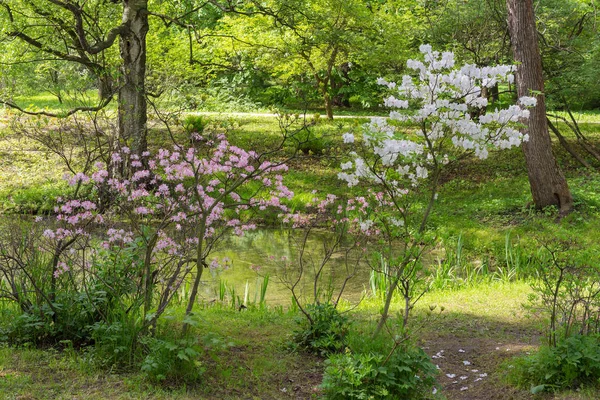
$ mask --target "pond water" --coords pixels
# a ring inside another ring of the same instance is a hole
[[[259,297],[258,292],[266,274],[270,277],[265,301],[270,305],[278,304],[287,305],[291,304],[291,293],[286,284],[290,279],[298,276],[297,261],[299,251],[298,242],[303,233],[271,229],[261,229],[247,233],[241,237],[232,235],[225,240],[209,261],[218,262],[221,266],[215,269],[211,268],[204,273],[202,292],[203,300],[208,301],[220,299],[219,290],[222,281],[227,286],[228,298],[230,298],[230,289],[234,288],[236,295],[243,299],[246,293],[250,302]],[[309,261],[302,279],[297,287],[297,292],[304,294],[310,300],[314,290],[315,265],[319,265],[323,255],[323,242],[327,237],[325,232],[311,232],[306,248],[305,257]],[[320,283],[321,290],[326,290],[328,286],[332,287],[336,296],[347,274],[346,259],[341,255],[336,255],[326,264]],[[359,299],[369,283],[369,266],[364,262],[360,262],[354,276],[347,282],[343,298],[355,301]],[[349,267],[353,270],[356,262],[355,258],[350,257]]]
[[[232,297],[241,299],[243,303],[251,303],[260,300],[260,289],[263,284],[265,276],[269,276],[265,299],[267,305],[277,305],[290,306],[292,297],[287,282],[298,276],[297,261],[299,252],[298,243],[302,236],[302,232],[276,229],[258,229],[246,233],[242,236],[231,235],[225,238],[215,250],[208,261],[220,267],[204,270],[202,278],[202,283],[199,294],[199,301],[208,303],[222,300],[231,302]],[[313,230],[308,239],[304,258],[308,261],[302,278],[296,288],[297,294],[302,294],[311,303],[314,287],[315,266],[321,262],[323,254],[323,241],[328,238],[325,232]],[[340,255],[332,257],[324,268],[320,281],[320,291],[332,287],[335,298],[347,275],[346,260]],[[352,301],[357,301],[369,284],[369,266],[364,262],[358,263],[350,257],[349,266],[353,269],[357,266],[353,276],[346,284],[342,298]],[[28,216],[1,216],[0,221],[0,229],[13,229],[33,222],[33,218]],[[189,292],[190,283],[181,288],[183,299]],[[46,218],[44,224],[50,223]]]

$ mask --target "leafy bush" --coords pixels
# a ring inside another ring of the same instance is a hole
[[[312,304],[306,306],[306,311],[309,315],[311,319],[303,318],[299,321],[300,329],[294,332],[294,341],[297,345],[310,351],[319,353],[323,355],[340,351],[345,347],[347,334],[349,329],[349,322],[348,318],[340,313],[332,303],[323,303],[321,304]]]
[[[98,322],[89,327],[90,334],[94,340],[94,346],[89,348],[89,353],[94,364],[100,367],[110,367],[117,366],[121,367],[131,365],[138,359],[139,360],[138,354],[137,339],[138,332],[135,325],[124,320],[110,323],[104,322]]]
[[[298,150],[307,155],[311,154],[314,155],[323,155],[331,144],[329,140],[322,136],[323,135],[316,134],[309,130],[305,130],[300,133],[297,138],[298,144]]]
[[[197,338],[191,337],[176,339],[164,339],[153,337],[147,337],[142,340],[147,348],[147,355],[141,365],[141,370],[149,380],[158,382],[167,381],[178,381],[191,382],[197,380],[204,373],[204,368],[199,359],[201,349]]]
[[[202,116],[190,115],[185,118],[183,122],[184,131],[188,134],[202,134],[204,130],[206,125],[206,121],[204,120]]]
[[[373,353],[353,354],[348,351],[343,354],[332,355],[327,361],[327,366],[323,379],[322,388],[327,399],[418,399],[431,397],[432,390],[435,383],[436,368],[422,349],[415,347],[406,346],[397,350],[388,359],[384,354]]]
[[[532,392],[551,391],[568,388],[574,388],[586,383],[597,382],[600,378],[600,336],[590,336],[574,335],[559,342],[556,347],[543,347],[536,353],[530,356],[518,359],[513,363],[514,367],[509,375],[509,381],[521,387],[531,387]]]

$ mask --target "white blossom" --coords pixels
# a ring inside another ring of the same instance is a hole
[[[353,159],[342,164],[342,171],[338,177],[353,187],[362,179],[377,184],[385,184],[386,190],[395,195],[406,195],[410,189],[431,176],[435,168],[448,164],[450,160],[448,154],[454,154],[456,149],[471,153],[482,159],[487,158],[491,149],[506,149],[518,146],[530,137],[523,131],[524,123],[530,115],[528,108],[536,105],[535,97],[522,97],[517,104],[501,109],[490,110],[488,98],[483,95],[485,87],[492,87],[500,83],[514,81],[515,67],[510,65],[480,67],[470,64],[456,67],[453,53],[434,51],[430,45],[423,44],[420,48],[422,60],[407,60],[407,67],[416,73],[403,76],[401,83],[389,82],[383,78],[378,78],[377,83],[390,89],[391,93],[384,100],[384,105],[390,108],[389,119],[380,117],[372,118],[363,130],[361,144],[373,157],[360,158],[356,153],[350,155]],[[355,143],[354,134],[347,133],[342,136],[344,143]],[[413,126],[418,129],[405,130],[406,125]]]
[[[342,135],[343,142],[346,143],[354,143],[354,139],[355,139],[353,134],[350,133],[346,133]]]
[[[534,97],[522,96],[524,97],[520,97],[519,100],[520,104],[525,107],[533,107],[537,105],[537,99]]]

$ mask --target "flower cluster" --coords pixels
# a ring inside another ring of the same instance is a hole
[[[520,131],[521,123],[529,117],[528,107],[536,106],[536,98],[524,97],[519,100],[519,104],[503,109],[488,110],[487,89],[504,82],[513,82],[514,66],[478,67],[470,64],[456,69],[453,54],[449,52],[440,53],[432,50],[430,45],[423,45],[420,49],[425,61],[409,60],[406,67],[417,72],[417,78],[405,74],[400,84],[380,78],[377,83],[387,86],[393,93],[383,101],[385,106],[392,109],[388,118],[374,118],[363,132],[362,143],[370,149],[370,156],[377,161],[367,160],[365,156],[354,153],[353,161],[344,162],[339,178],[353,186],[363,179],[387,185],[400,194],[406,189],[406,182],[414,186],[421,180],[430,177],[435,170],[446,164],[457,151],[467,151],[482,159],[486,158],[490,148],[505,149],[519,145],[529,137]],[[354,143],[354,136],[349,133],[343,136],[344,143]],[[382,168],[374,169],[375,164]]]
[[[55,210],[59,223],[55,229],[49,229],[44,232],[46,239],[53,242],[78,237],[89,237],[89,225],[93,223],[106,228],[95,229],[103,238],[102,247],[107,249],[131,246],[136,238],[141,238],[150,255],[149,262],[163,266],[169,260],[175,263],[187,257],[193,258],[201,265],[205,265],[215,242],[228,230],[240,235],[257,227],[253,220],[257,212],[274,208],[279,213],[289,211],[283,203],[294,195],[284,184],[282,175],[288,168],[283,164],[266,161],[258,154],[232,145],[220,134],[203,153],[198,149],[175,146],[171,149],[162,149],[154,154],[147,152],[137,156],[124,146],[110,156],[112,171],[127,171],[126,175],[111,174],[107,165],[98,162],[93,173],[86,175],[80,173],[69,179],[71,185],[86,185],[92,188],[88,191],[109,198],[109,209],[100,215],[98,204],[91,201],[72,199],[60,202]],[[196,251],[199,246],[203,250],[199,255]]]

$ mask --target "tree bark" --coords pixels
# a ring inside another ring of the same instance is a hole
[[[120,89],[118,96],[118,121],[120,138],[127,141],[131,140],[130,146],[133,153],[140,155],[147,149],[147,106],[145,88],[146,62],[146,36],[149,29],[148,18],[147,0],[123,0],[123,14],[122,21],[126,28],[120,39],[120,52],[122,61]]]
[[[326,86],[324,89],[324,102],[327,118],[328,119],[332,121],[334,117],[333,112],[333,106],[331,97],[327,90]]]
[[[515,62],[519,63],[516,73],[517,96],[535,96],[538,104],[531,110],[530,117],[527,122],[529,139],[523,146],[533,201],[536,207],[541,208],[548,206],[558,206],[562,214],[569,212],[573,206],[573,200],[565,178],[557,163],[552,151],[550,136],[548,130],[544,92],[544,84],[541,58],[538,44],[533,5],[533,0],[506,0],[508,12],[508,23]]]

